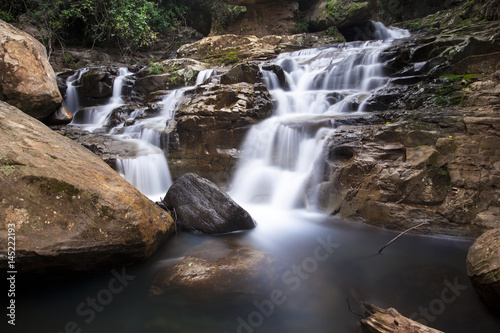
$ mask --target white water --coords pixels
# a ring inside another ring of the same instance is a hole
[[[85,67],[84,69],[76,71],[75,74],[67,78],[66,83],[67,87],[66,94],[66,98],[63,103],[67,110],[74,114],[78,111],[80,107],[79,98],[78,94],[77,87],[83,74],[89,70]]]
[[[112,111],[125,104],[122,98],[122,89],[125,78],[133,74],[126,68],[119,68],[119,75],[114,79],[112,95],[107,104],[91,108],[87,108],[79,111],[72,120],[71,125],[74,125],[91,132],[103,129],[107,123],[110,115]]]
[[[380,53],[393,43],[394,39],[407,37],[409,32],[398,29],[387,29],[379,23],[379,36],[388,36],[386,40],[347,43],[333,47],[298,51],[279,55],[272,63],[281,66],[284,70],[288,87],[281,87],[276,74],[270,71],[263,71],[265,81],[272,95],[277,102],[273,117],[262,122],[252,128],[244,143],[239,167],[232,184],[230,195],[253,215],[265,217],[272,222],[289,220],[290,211],[307,207],[305,191],[307,184],[317,181],[318,175],[313,174],[315,163],[322,152],[324,139],[333,126],[335,116],[350,114],[363,113],[364,104],[370,95],[387,84],[388,78],[383,75],[383,65],[379,60]],[[275,210],[281,211],[284,218],[276,218]],[[315,207],[308,207],[313,211]]]
[[[154,117],[147,118],[143,109],[134,110],[126,121],[134,124],[126,127],[123,123],[108,130],[109,118],[115,109],[124,105],[125,103],[122,97],[122,91],[125,80],[133,74],[125,68],[120,68],[119,75],[114,79],[112,96],[106,105],[89,108],[81,109],[70,125],[92,132],[99,132],[112,138],[125,141],[136,148],[134,156],[119,156],[116,161],[117,171],[131,184],[153,201],[159,201],[166,193],[172,182],[170,173],[164,151],[168,150],[168,143],[164,143],[162,137],[166,137],[165,132],[172,124],[175,114],[176,105],[178,101],[188,87],[175,90],[166,95],[161,103],[163,107],[160,113]],[[212,73],[203,73],[206,80]]]

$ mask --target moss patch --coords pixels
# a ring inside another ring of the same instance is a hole
[[[215,64],[222,66],[225,66],[237,63],[243,60],[242,59],[239,49],[234,48],[232,49],[226,49],[213,51],[207,54],[206,58],[210,63]]]

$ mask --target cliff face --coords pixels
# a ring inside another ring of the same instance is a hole
[[[320,191],[319,204],[325,212],[338,214],[347,218],[360,220],[383,227],[402,229],[426,220],[431,224],[425,232],[473,237],[486,230],[499,227],[500,215],[500,192],[497,185],[500,179],[500,98],[500,68],[499,61],[500,43],[497,32],[500,26],[498,21],[463,22],[462,18],[471,14],[463,8],[455,11],[445,11],[423,19],[407,22],[404,26],[414,28],[415,38],[386,52],[387,69],[392,77],[389,85],[372,96],[368,103],[371,114],[357,119],[339,120],[337,131],[329,137],[323,157],[323,182],[310,192]]]

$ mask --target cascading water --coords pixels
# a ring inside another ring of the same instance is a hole
[[[142,109],[134,110],[126,121],[134,125],[126,126],[122,123],[108,130],[109,118],[113,111],[124,104],[122,97],[122,91],[125,80],[132,74],[125,68],[120,68],[119,73],[113,84],[113,94],[109,101],[106,105],[82,109],[76,113],[74,119],[70,125],[92,132],[99,132],[116,140],[126,141],[130,145],[135,147],[133,156],[118,157],[116,161],[117,170],[125,179],[153,201],[159,201],[165,194],[172,183],[170,173],[164,151],[168,149],[168,144],[162,143],[162,136],[171,125],[174,117],[176,104],[188,87],[172,91],[161,101],[162,107],[161,112],[156,116],[147,118]],[[212,73],[203,73],[206,80]],[[66,102],[70,103],[67,97]]]
[[[383,74],[383,65],[379,60],[380,53],[392,44],[394,39],[406,37],[410,34],[401,29],[386,28],[379,23],[377,35],[389,39],[364,42],[353,42],[326,48],[304,50],[280,55],[271,63],[279,66],[284,70],[285,84],[273,70],[263,70],[264,79],[271,93],[277,102],[273,117],[260,123],[250,131],[243,146],[242,157],[230,192],[234,199],[255,214],[256,204],[286,210],[307,206],[305,198],[305,188],[308,182],[314,181],[313,169],[315,161],[322,152],[322,141],[328,131],[332,131],[333,123],[336,116],[363,112],[365,100],[377,90],[385,86],[388,80]],[[263,68],[273,68],[269,64]]]
[[[83,74],[89,70],[85,68],[84,69],[76,71],[75,74],[67,78],[66,83],[67,88],[66,91],[66,97],[63,103],[67,110],[74,114],[78,111],[80,107],[79,98],[78,94],[77,87]]]
[[[70,125],[75,125],[88,131],[93,132],[104,127],[107,123],[108,118],[114,109],[124,104],[122,97],[122,90],[124,81],[126,77],[132,74],[127,68],[119,68],[119,74],[114,80],[112,95],[108,103],[104,105],[82,110],[76,113]]]

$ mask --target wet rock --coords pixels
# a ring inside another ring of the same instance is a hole
[[[264,84],[260,82],[252,84],[245,82],[230,84],[219,84],[218,77],[214,77],[204,84],[185,92],[184,97],[179,101],[176,116],[176,127],[175,132],[170,138],[170,148],[169,157],[175,162],[170,164],[171,172],[174,178],[188,172],[194,172],[223,186],[228,183],[234,171],[239,154],[240,147],[248,130],[255,123],[270,116],[272,111],[272,104],[271,97]],[[255,72],[255,68],[250,71]]]
[[[209,181],[191,173],[192,174],[185,174],[176,180],[169,189],[164,200],[164,204],[176,214],[183,229],[196,233],[217,234],[225,233],[254,228],[255,223],[249,214],[226,194],[220,190],[216,185]]]
[[[289,90],[289,85],[286,79],[286,77],[283,69],[281,66],[273,64],[266,64],[268,65],[263,65],[262,68],[263,70],[270,71],[274,73],[278,79],[279,84],[282,89],[287,90]]]
[[[467,272],[471,280],[475,290],[488,306],[500,313],[500,229],[493,229],[483,234],[478,238],[475,241],[469,249],[467,257]]]
[[[57,109],[62,101],[62,97],[58,89],[56,78],[53,70],[48,61],[46,51],[43,45],[28,34],[19,30],[11,25],[0,20],[0,71],[2,74],[0,78],[0,99],[10,104],[15,106],[31,116],[41,120],[45,119]]]
[[[173,230],[174,223],[170,216],[156,206],[95,155],[71,140],[54,132],[44,125],[4,102],[0,102],[0,176],[2,184],[0,191],[0,247],[6,251],[8,227],[16,230],[16,268],[25,273],[39,273],[47,271],[84,270],[120,265],[143,260],[151,255]],[[7,259],[4,255],[0,261],[0,267],[4,273],[7,269]]]
[[[46,119],[45,119],[44,123],[48,125],[61,125],[70,123],[73,118],[73,114],[67,110],[65,106],[61,104],[61,106],[52,114]]]
[[[215,304],[220,301],[237,304],[265,297],[269,297],[272,287],[278,276],[276,264],[272,257],[263,252],[246,246],[240,245],[235,241],[226,240],[222,239],[207,241],[189,251],[183,259],[165,266],[155,277],[150,293],[155,296],[173,292],[180,293],[184,297],[203,302],[207,301]]]

